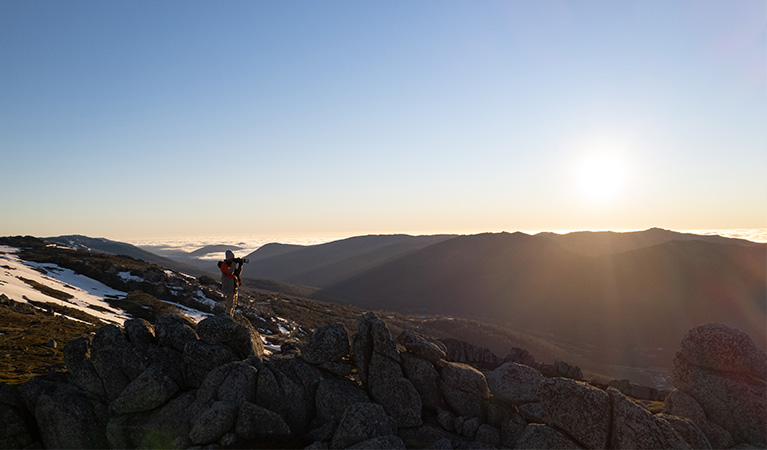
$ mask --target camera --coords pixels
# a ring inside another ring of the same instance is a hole
[[[236,258],[235,261],[242,263],[249,263],[249,259],[245,258]]]

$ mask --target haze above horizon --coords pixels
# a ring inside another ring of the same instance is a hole
[[[203,1],[65,2],[0,1],[0,190],[3,194],[0,235],[29,234],[39,236],[78,234],[131,241],[168,236],[350,236],[364,234],[426,234],[516,230],[765,229],[767,222],[767,4],[762,1],[635,1],[461,2],[457,1],[329,2]]]

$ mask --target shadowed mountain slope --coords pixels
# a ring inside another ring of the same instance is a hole
[[[616,253],[586,255],[572,251],[552,236],[501,233],[459,237],[433,245],[383,264],[354,277],[325,288],[315,297],[341,300],[363,308],[384,308],[413,313],[460,315],[551,334],[565,341],[578,342],[598,349],[606,359],[647,364],[642,355],[657,348],[672,348],[686,330],[706,321],[717,320],[745,330],[760,342],[765,342],[767,250],[765,244],[717,243],[709,239],[672,241]]]
[[[200,257],[205,256],[212,253],[222,253],[228,250],[236,251],[240,249],[240,247],[236,246],[221,244],[215,244],[213,245],[207,245],[188,253],[189,256],[194,257]]]
[[[260,278],[272,279],[288,283],[322,287],[351,277],[366,269],[371,268],[391,259],[445,240],[454,237],[445,235],[431,236],[385,235],[372,235],[355,237],[312,246],[291,246],[280,244],[269,244],[246,256],[251,260],[247,271]]]

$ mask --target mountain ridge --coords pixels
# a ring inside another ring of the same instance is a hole
[[[316,298],[338,298],[363,308],[381,306],[408,313],[452,314],[558,334],[563,339],[599,344],[606,334],[617,340],[625,333],[635,337],[615,347],[614,352],[638,351],[636,342],[652,343],[648,348],[669,348],[689,326],[716,319],[746,330],[760,342],[765,342],[765,303],[765,259],[767,244],[723,243],[708,239],[671,240],[659,244],[613,253],[586,255],[571,252],[554,242],[523,234],[483,234],[442,242],[375,268],[318,292]]]
[[[128,243],[110,240],[105,238],[95,238],[82,235],[63,235],[61,236],[42,238],[47,242],[56,244],[75,249],[118,255],[130,256],[130,257],[151,263],[160,265],[170,269],[188,273],[192,275],[201,275],[201,269],[195,266],[164,257],[155,254]]]
[[[273,254],[268,257],[262,257],[264,247],[246,256],[251,260],[248,272],[257,273],[260,278],[266,278],[289,283],[302,285],[311,284],[307,282],[307,278],[324,283],[324,277],[320,277],[320,273],[332,264],[341,264],[345,261],[367,255],[368,260],[387,259],[375,253],[387,248],[391,251],[394,245],[400,244],[399,250],[402,254],[413,248],[420,248],[442,240],[449,239],[453,235],[412,236],[407,235],[369,235],[353,237],[311,246],[296,246],[291,248],[270,246],[264,250],[269,251],[281,249],[286,251]],[[347,275],[329,275],[330,278],[344,277]],[[348,267],[348,270],[358,270],[358,267]]]

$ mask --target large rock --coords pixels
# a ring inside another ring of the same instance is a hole
[[[345,412],[333,436],[330,447],[334,449],[343,449],[367,440],[373,438],[387,436],[393,434],[396,430],[393,428],[389,418],[381,405],[373,403],[357,403],[349,406]]]
[[[228,363],[231,368],[218,387],[217,394],[218,400],[233,403],[241,403],[246,401],[251,403],[256,402],[258,372],[256,368],[244,361]]]
[[[763,424],[767,423],[767,389],[764,382],[751,377],[745,377],[733,372],[717,372],[691,364],[678,352],[673,361],[673,374],[675,387],[693,397],[706,413],[708,420],[722,427],[731,434],[736,443],[744,443],[757,446],[767,446],[767,427]]]
[[[361,403],[370,402],[368,395],[364,389],[347,378],[329,378],[321,381],[318,386],[316,394],[316,416],[319,421],[323,423],[332,421],[339,422],[347,408],[354,403]]]
[[[291,431],[288,425],[280,415],[276,413],[248,402],[246,402],[240,405],[235,431],[237,435],[245,439],[253,439],[261,437],[286,437],[290,435]]]
[[[191,340],[186,343],[184,350],[183,357],[187,383],[191,386],[196,387],[200,385],[210,371],[217,367],[237,359],[229,347],[219,344],[211,344],[201,340]]]
[[[516,441],[515,448],[526,449],[539,449],[543,450],[554,449],[569,449],[578,450],[582,448],[576,443],[565,435],[553,428],[543,424],[529,424],[524,430],[521,435]]]
[[[31,445],[34,441],[32,434],[33,432],[27,424],[25,414],[23,401],[15,388],[4,383],[0,383],[0,448],[25,448]]]
[[[143,347],[156,344],[155,331],[154,326],[144,319],[139,318],[135,318],[125,321],[124,328],[127,338],[134,346]]]
[[[68,342],[64,348],[64,362],[72,378],[74,384],[84,390],[105,398],[106,394],[102,381],[92,364],[90,357],[91,337],[83,337]]]
[[[409,351],[418,356],[427,360],[432,363],[436,363],[440,360],[446,358],[446,353],[447,347],[440,341],[423,336],[411,330],[403,330],[396,340]]]
[[[155,366],[161,369],[165,374],[171,378],[180,386],[188,386],[187,373],[184,361],[184,354],[170,347],[164,347],[157,345],[150,345],[142,351],[145,358],[147,367]]]
[[[164,373],[160,367],[156,366],[152,366],[146,370],[138,377],[130,383],[112,403],[111,406],[112,411],[117,414],[126,414],[152,410],[166,403],[180,388],[176,382]]]
[[[351,347],[352,345],[352,356],[361,380],[364,385],[368,385],[368,370],[373,350],[373,346],[372,339],[370,335],[370,324],[377,316],[372,313],[367,313],[360,316],[358,320],[358,332],[352,336]]]
[[[115,415],[110,418],[106,431],[110,448],[162,448],[181,449],[191,447],[191,442],[188,437],[190,430],[189,420],[200,410],[194,406],[195,397],[193,392],[179,395],[155,410],[140,413],[120,415]]]
[[[486,424],[481,424],[476,432],[475,439],[476,441],[482,443],[491,447],[496,448],[500,447],[501,443],[501,436],[499,430]]]
[[[368,312],[359,317],[358,324],[358,332],[353,336],[352,343],[352,348],[354,360],[363,384],[367,386],[371,361],[374,354],[387,358],[399,365],[400,361],[400,357],[395,343],[387,326],[373,312]]]
[[[484,375],[478,370],[466,364],[454,362],[442,362],[439,367],[441,379],[440,388],[446,402],[456,415],[468,417],[482,417],[485,405],[490,397],[490,392]]]
[[[443,406],[442,399],[439,389],[439,374],[433,365],[428,360],[410,353],[404,353],[401,355],[402,363],[402,367],[405,377],[410,380],[419,394],[423,405],[427,409],[434,411]]]
[[[563,361],[556,360],[553,365],[553,369],[557,376],[581,380],[583,377],[582,371],[579,367],[571,365]]]
[[[286,357],[273,357],[269,361],[257,367],[258,373],[256,404],[260,406],[278,413],[284,418],[292,431],[298,434],[302,434],[308,431],[311,422],[315,414],[315,401],[317,388],[322,378],[317,369],[298,358]]]
[[[547,379],[541,390],[541,401],[546,417],[546,423],[564,431],[578,443],[585,447],[595,449],[607,448],[611,406],[607,393],[586,383],[564,378]]]
[[[106,426],[107,410],[106,405],[90,398],[83,392],[71,385],[61,384],[52,395],[42,394],[38,400],[35,412],[35,416],[43,443],[46,448],[105,448],[107,444],[105,430]]]
[[[382,405],[387,414],[394,418],[400,427],[409,427],[418,426],[422,424],[421,414],[422,406],[420,395],[410,380],[403,377],[396,377],[383,379],[377,382],[373,396],[376,401]]]
[[[94,335],[91,345],[91,350],[92,354],[96,354],[104,350],[111,349],[127,347],[129,344],[127,339],[120,329],[116,326],[112,324],[103,325]]]
[[[346,449],[353,450],[378,449],[404,450],[407,449],[402,439],[396,435],[392,434],[390,435],[371,438],[348,447]]]
[[[519,404],[539,401],[539,391],[544,383],[545,379],[539,371],[531,367],[511,362],[507,362],[494,370],[487,375],[487,382],[491,392],[496,400],[505,401],[515,404]]]
[[[654,416],[659,420],[668,423],[692,449],[704,449],[708,450],[713,448],[706,436],[696,424],[692,420],[685,418],[663,413],[661,413]]]
[[[388,328],[384,322],[371,313],[362,315],[358,324],[358,332],[354,337],[353,342],[355,362],[363,382],[373,400],[381,404],[385,410],[387,414],[395,418],[399,426],[408,427],[417,426],[422,423],[421,416],[422,403],[418,392],[411,382],[403,376],[400,354]]]
[[[504,419],[501,424],[500,433],[501,445],[505,447],[517,448],[517,442],[523,434],[528,424],[521,416],[516,415],[510,418]],[[518,448],[524,448],[523,446]]]
[[[155,327],[156,338],[159,345],[172,348],[183,353],[186,342],[197,340],[198,336],[195,330],[194,324],[186,318],[176,315],[161,315],[157,320]]]
[[[767,356],[764,351],[759,350],[752,340],[746,333],[721,323],[711,322],[699,326],[687,332],[681,341],[681,354],[684,359],[693,365],[719,372],[732,372],[744,377],[751,377],[764,381],[767,377]]]
[[[376,318],[370,322],[370,336],[372,341],[373,351],[377,353],[390,358],[396,361],[399,361],[400,356],[395,342],[387,325],[380,319]]]
[[[233,318],[225,314],[220,314],[207,317],[198,323],[196,329],[200,339],[209,344],[218,345],[223,345],[229,348],[237,359],[246,359],[252,356],[263,356],[265,350],[263,342],[259,333],[245,317],[236,312]]]
[[[465,363],[475,363],[496,366],[500,363],[500,359],[487,348],[482,348],[466,342],[450,338],[446,338],[441,340],[446,349],[446,360],[451,361]]]
[[[316,329],[313,333],[307,346],[303,353],[303,357],[308,363],[318,365],[323,363],[340,361],[343,357],[349,354],[351,347],[349,335],[345,327],[341,324],[331,324]]]
[[[681,351],[676,354],[673,363],[674,387],[695,399],[705,412],[707,419],[730,433],[735,442],[759,446],[767,446],[767,413],[766,354],[760,351],[746,334],[720,323],[707,323],[689,331],[683,338]]]
[[[130,382],[139,376],[147,367],[145,359],[129,342],[120,329],[113,325],[104,325],[94,335],[91,347],[91,362],[97,374],[101,378],[105,393],[109,400],[114,400]]]
[[[200,386],[195,392],[195,396],[197,404],[206,405],[218,400],[225,400],[219,397],[219,390],[225,383],[236,366],[243,362],[231,362],[215,368],[209,372]],[[250,396],[246,392],[245,396],[247,400]]]
[[[667,421],[654,417],[650,412],[634,401],[629,399],[615,388],[609,388],[608,393],[612,401],[613,421],[611,439],[611,448],[666,449],[689,449],[690,447]]]
[[[723,448],[729,448],[736,445],[730,433],[719,426],[707,420],[705,412],[695,399],[681,391],[674,388],[665,399],[665,409],[669,414],[690,420],[703,432],[711,446],[718,449]]]
[[[196,417],[192,419],[190,423],[192,427],[189,436],[190,440],[193,444],[200,445],[209,444],[217,441],[234,427],[237,418],[238,410],[238,405],[220,401],[213,404]]]

